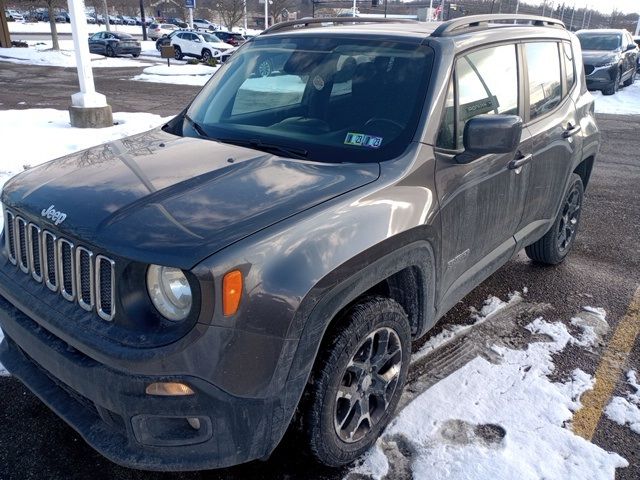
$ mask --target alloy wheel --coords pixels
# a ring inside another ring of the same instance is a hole
[[[341,440],[347,443],[353,443],[362,439],[380,420],[388,408],[397,386],[402,364],[402,345],[398,335],[392,328],[382,327],[370,333],[361,344],[347,366],[337,391],[336,398],[334,421],[335,430]]]
[[[580,193],[578,189],[574,188],[570,193],[563,207],[561,214],[561,218],[559,223],[557,241],[558,250],[562,252],[566,251],[571,245],[575,237],[575,236],[580,214],[581,202]]]

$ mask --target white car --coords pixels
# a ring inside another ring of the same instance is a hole
[[[149,25],[147,31],[147,35],[153,40],[157,40],[157,39],[167,35],[168,35],[179,28],[175,25],[171,24],[159,23],[153,23]]]
[[[217,30],[219,26],[205,19],[194,19],[193,22],[193,26],[195,29],[212,30]]]
[[[23,15],[19,12],[15,10],[10,9],[5,11],[5,15],[7,19],[7,21],[22,22],[24,23],[25,20]]]
[[[199,58],[206,62],[215,57],[219,57],[225,52],[234,48],[232,45],[223,42],[213,34],[190,31],[182,31],[171,36],[171,44],[175,49],[175,59],[181,59],[185,56],[189,56]]]

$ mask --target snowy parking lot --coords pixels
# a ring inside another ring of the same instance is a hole
[[[269,460],[207,474],[207,478],[313,478],[340,479],[557,479],[640,479],[640,453],[637,448],[640,432],[640,353],[635,336],[626,343],[618,339],[639,332],[640,280],[640,210],[638,202],[640,130],[640,82],[610,97],[594,93],[604,144],[587,196],[583,230],[570,260],[558,267],[544,268],[532,264],[521,253],[458,304],[424,341],[414,347],[409,381],[399,412],[373,449],[354,466],[341,470],[318,469],[297,455],[295,445],[284,443]],[[101,91],[114,100],[114,127],[99,130],[71,128],[65,103],[77,87],[68,71],[49,73],[50,84],[37,81],[53,66],[74,66],[73,54],[47,52],[45,47],[28,53],[0,52],[0,133],[3,143],[0,165],[0,187],[15,174],[57,157],[162,125],[186,104],[213,73],[200,66],[174,76],[151,53],[138,60],[94,58],[93,63],[108,67],[95,72]],[[0,367],[0,480],[28,478],[204,478],[199,474],[156,475],[132,471],[113,465],[85,445],[81,438]],[[269,93],[269,78],[259,79],[249,88],[261,94]],[[26,73],[12,87],[8,80],[22,67]],[[608,355],[621,360],[607,364]],[[300,86],[291,81],[292,93]]]

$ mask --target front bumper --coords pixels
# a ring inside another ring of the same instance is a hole
[[[116,53],[120,55],[125,55],[129,54],[134,55],[140,55],[141,51],[141,47],[131,46],[118,46],[116,50]]]
[[[201,379],[187,376],[151,376],[133,375],[112,369],[86,356],[38,325],[6,300],[0,296],[0,323],[6,336],[0,347],[0,362],[83,437],[90,445],[107,458],[123,466],[147,470],[180,471],[226,467],[262,457],[271,451],[270,439],[272,412],[278,407],[267,399],[252,399],[235,397]],[[185,397],[158,397],[146,395],[145,388],[150,382],[178,380],[189,384],[197,394]],[[198,430],[190,426],[187,418],[197,418],[201,424]]]
[[[604,68],[597,68],[590,74],[586,76],[587,88],[590,90],[597,90],[606,88],[611,87],[616,78],[618,70],[618,65],[613,66]]]

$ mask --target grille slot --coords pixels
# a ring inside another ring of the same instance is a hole
[[[55,246],[57,239],[55,235],[48,231],[44,231],[43,234],[44,277],[46,286],[54,292],[58,290],[58,281],[57,268],[58,264],[57,257],[57,250]]]
[[[48,230],[41,230],[38,225],[29,222],[5,209],[5,247],[10,261],[38,282],[44,282],[48,289],[59,294],[68,301],[75,302],[86,311],[95,311],[103,320],[112,321],[116,313],[115,302],[115,262],[106,256],[97,255],[83,246],[75,246],[70,240],[58,237]]]
[[[43,278],[42,271],[42,244],[41,231],[39,227],[31,223],[28,227],[28,245],[29,261],[32,276],[36,281],[41,282]]]
[[[14,233],[16,241],[16,255],[19,268],[25,273],[29,272],[28,252],[27,245],[27,223],[22,217],[16,217],[14,225]]]
[[[5,242],[8,255],[10,261],[15,265],[17,264],[15,240],[15,216],[7,210],[5,212]]]
[[[96,287],[96,306],[98,315],[105,320],[109,321],[112,320],[115,314],[115,309],[113,300],[114,290],[114,272],[115,266],[114,262],[106,257],[99,255],[96,259],[96,277],[95,281]]]
[[[73,244],[65,239],[60,239],[57,244],[59,265],[58,266],[60,290],[62,297],[69,301],[74,301],[75,297],[75,282],[74,273],[75,275],[73,248]]]
[[[76,250],[76,268],[77,296],[79,305],[84,309],[88,311],[92,310],[94,306],[94,281],[93,258],[93,253],[83,247],[78,247]]]

